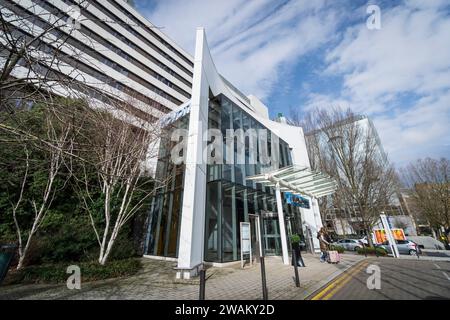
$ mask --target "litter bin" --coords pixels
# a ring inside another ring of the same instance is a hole
[[[5,278],[11,263],[13,257],[15,253],[16,246],[14,245],[2,245],[0,249],[0,286]]]

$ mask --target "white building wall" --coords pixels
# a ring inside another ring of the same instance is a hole
[[[257,97],[253,95],[249,95],[248,98],[250,101],[251,106],[254,108],[256,114],[257,114],[261,117],[268,119],[269,119],[269,114],[267,106],[264,105]]]
[[[256,115],[252,115],[260,121],[282,139],[287,142],[292,150],[292,157],[293,165],[300,167],[305,167],[310,168],[310,164],[303,129],[299,127],[273,121]],[[312,235],[312,241],[315,252],[320,252],[320,246],[316,234],[323,225],[317,200],[307,196],[304,196],[310,200],[310,209],[300,208],[301,212],[304,236]]]

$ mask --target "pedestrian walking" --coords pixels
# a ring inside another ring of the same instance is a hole
[[[318,233],[318,237],[320,245],[321,254],[320,258],[320,262],[325,262],[327,257],[327,251],[329,250],[330,242],[330,238],[325,228],[323,226]]]

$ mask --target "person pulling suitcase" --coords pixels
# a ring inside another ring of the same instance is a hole
[[[318,233],[317,238],[319,239],[320,249],[321,251],[320,262],[324,262],[327,261],[329,248],[330,242],[329,237],[325,228],[323,227],[322,226]]]

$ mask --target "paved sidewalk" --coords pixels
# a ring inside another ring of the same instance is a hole
[[[82,283],[81,290],[68,290],[64,284],[54,285],[19,285],[0,287],[0,299],[139,299],[162,300],[197,300],[199,291],[198,280],[182,283],[174,279],[174,262],[159,261],[143,258],[144,268],[136,275],[131,277],[86,283]],[[307,267],[299,269],[301,288],[295,287],[293,267],[283,265],[280,257],[266,257],[266,273],[269,299],[303,299],[343,272],[352,265],[365,258],[357,255],[347,254],[342,255],[341,264],[320,263],[317,255],[306,254],[302,256]],[[212,267],[207,270],[206,299],[238,300],[243,299],[255,300],[262,299],[260,265],[258,265],[241,270],[239,266],[223,268]]]

